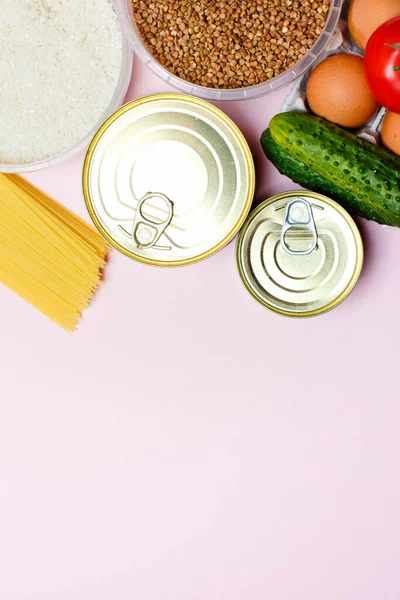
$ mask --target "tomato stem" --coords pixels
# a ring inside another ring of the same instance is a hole
[[[392,48],[396,50],[400,50],[400,44],[393,44],[385,43],[384,45],[388,47]],[[400,71],[400,66],[397,66],[397,65],[393,67],[393,70],[396,72]]]

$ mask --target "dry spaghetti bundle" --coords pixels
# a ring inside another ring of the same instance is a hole
[[[71,212],[20,177],[0,173],[0,281],[66,330],[71,332],[75,329],[84,308],[88,306],[99,282],[107,253],[109,248],[104,240],[93,228]]]

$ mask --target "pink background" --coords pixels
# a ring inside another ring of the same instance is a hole
[[[399,368],[399,281],[400,231],[359,220],[366,247],[366,264],[360,282],[348,300],[332,313],[312,320],[296,321],[278,317],[259,306],[246,292],[235,269],[234,242],[213,258],[191,267],[164,270],[143,266],[113,252],[105,281],[76,334],[68,336],[6,289],[1,287],[0,388],[0,600],[398,600],[400,596],[400,407],[397,387]],[[259,100],[221,106],[244,131],[255,155],[258,178],[256,201],[294,186],[276,173],[260,152],[259,136],[285,98],[285,91]],[[32,175],[29,179],[87,219],[80,187],[81,156],[73,162]],[[137,61],[128,98],[169,89]]]

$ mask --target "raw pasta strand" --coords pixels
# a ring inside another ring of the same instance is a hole
[[[0,281],[70,333],[75,329],[83,311],[89,304],[100,281],[109,247],[93,227],[19,176],[0,173]]]

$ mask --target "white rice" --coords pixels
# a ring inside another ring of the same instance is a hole
[[[110,102],[118,82],[122,63],[122,38],[118,19],[109,0],[0,0],[0,163],[13,164],[26,164],[58,155],[80,142],[93,128],[101,118]]]

